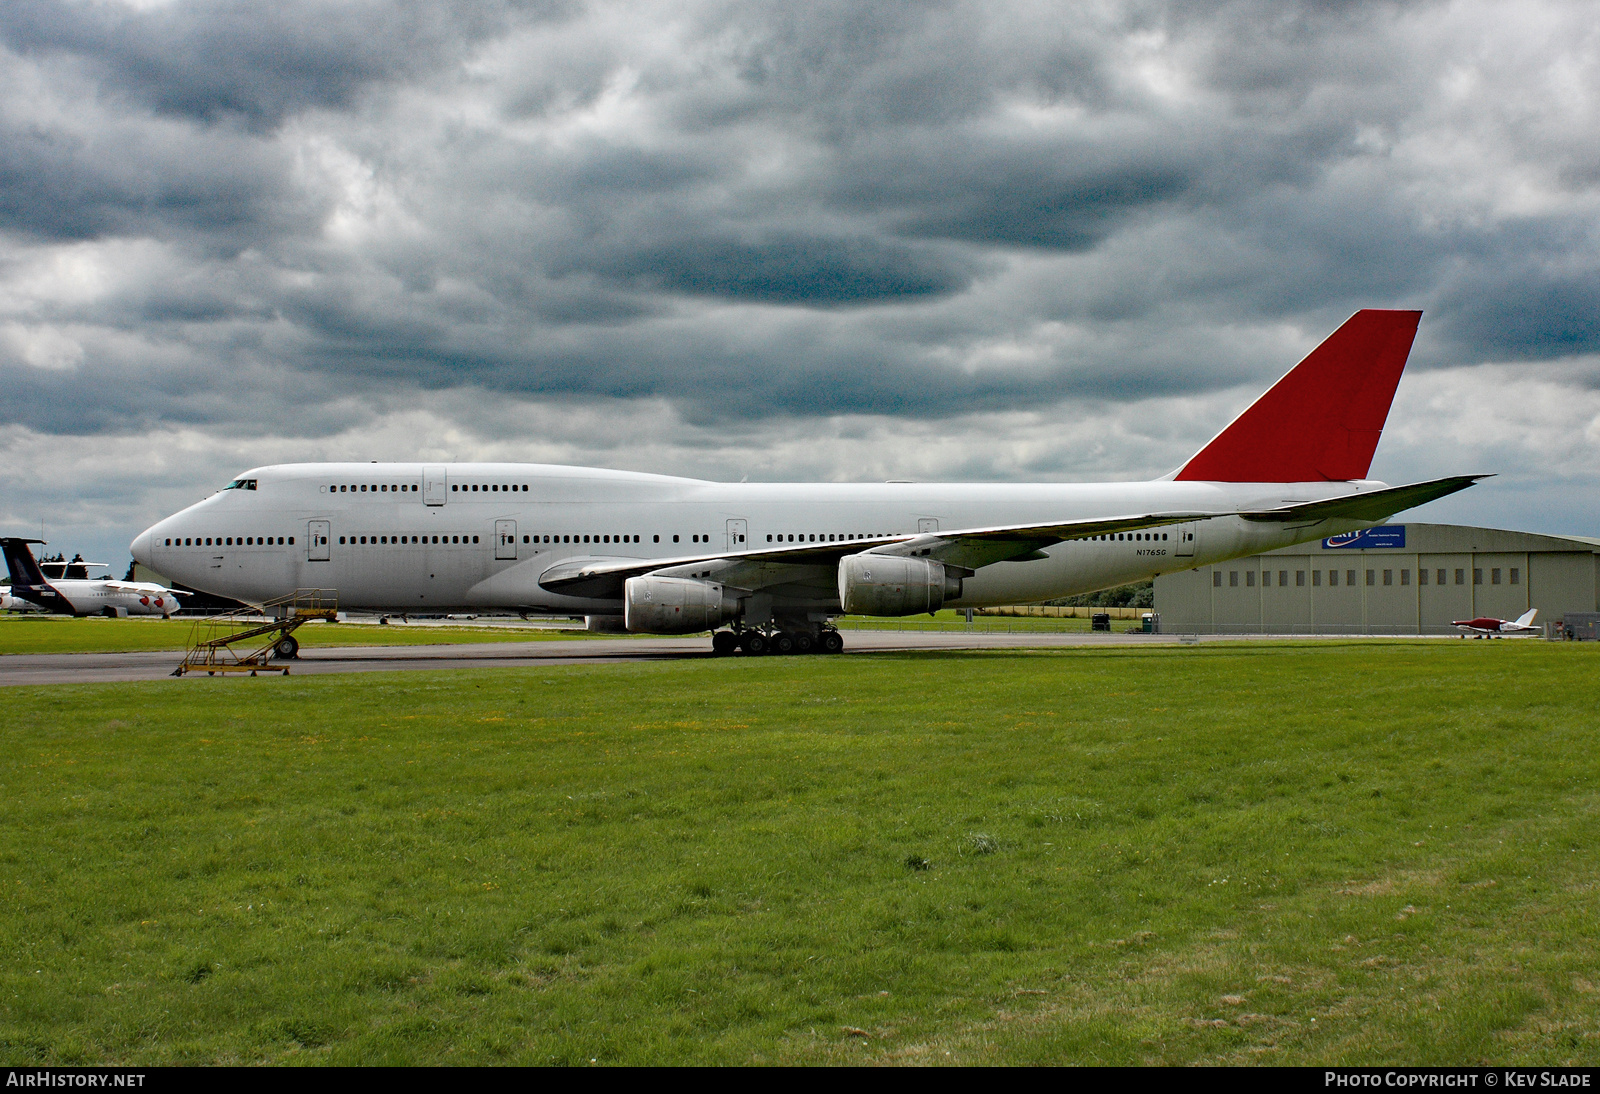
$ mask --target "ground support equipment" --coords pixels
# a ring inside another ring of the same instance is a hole
[[[171,675],[179,676],[202,671],[209,675],[234,672],[247,672],[253,676],[265,671],[289,675],[287,664],[268,664],[275,656],[280,662],[295,659],[300,645],[292,633],[305,623],[316,619],[335,620],[337,611],[336,589],[301,589],[290,595],[265,602],[262,612],[249,608],[197,620],[191,632],[188,650],[182,662]]]

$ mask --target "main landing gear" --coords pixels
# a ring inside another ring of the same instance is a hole
[[[841,653],[845,644],[838,631],[830,627],[823,627],[816,630],[797,628],[786,629],[774,628],[765,630],[749,629],[717,631],[713,635],[712,644],[714,655],[725,656],[740,652],[748,655],[822,653]]]

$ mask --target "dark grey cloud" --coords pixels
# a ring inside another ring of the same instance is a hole
[[[1071,251],[1088,250],[1145,207],[1178,198],[1188,190],[1193,178],[1183,166],[1139,165],[1122,171],[1063,178],[1055,171],[1006,176],[959,192],[952,188],[928,201],[928,211],[910,214],[900,227],[907,234],[988,243],[1011,244]]]
[[[666,399],[691,423],[873,414],[921,419],[1044,407],[1066,398],[1120,401],[1205,393],[1269,379],[1359,306],[1427,308],[1417,363],[1436,367],[1600,352],[1600,243],[1593,232],[1596,140],[1525,83],[1539,79],[1549,60],[1483,62],[1462,83],[1463,45],[1495,37],[1492,12],[1401,4],[1131,3],[1097,8],[939,4],[492,5],[399,3],[175,3],[151,8],[23,0],[0,8],[8,81],[0,121],[0,273],[15,303],[0,318],[0,418],[57,433],[139,430],[170,423],[288,432],[313,428],[293,404],[475,392],[539,400]],[[81,247],[102,285],[92,292],[29,287],[49,248]],[[114,247],[155,244],[160,263],[142,277]]]
[[[837,306],[948,295],[965,288],[977,271],[977,264],[965,256],[871,237],[835,238],[777,233],[753,240],[699,237],[606,256],[595,256],[584,264],[590,271],[628,283],[671,292],[768,303]]]
[[[258,143],[226,138],[202,142],[185,133],[141,134],[117,128],[90,133],[0,123],[0,230],[61,241],[120,236],[184,236],[192,239],[241,241],[271,239],[280,233],[306,230],[315,223],[315,206],[286,185],[283,155]]]
[[[1482,233],[1462,242],[1455,255],[1478,253],[1478,261],[1462,264],[1445,279],[1439,297],[1439,317],[1449,338],[1460,347],[1500,359],[1537,360],[1600,352],[1600,233],[1591,217],[1516,217],[1492,233]]]
[[[187,0],[143,11],[115,4],[65,0],[10,0],[0,7],[0,42],[21,55],[65,55],[83,62],[109,92],[122,93],[160,113],[209,121],[234,119],[253,127],[272,127],[293,113],[312,108],[348,108],[367,84],[414,78],[457,59],[474,43],[503,29],[513,14],[559,15],[569,8],[559,0],[524,3],[361,0],[350,3],[304,0],[259,4],[241,0]]]

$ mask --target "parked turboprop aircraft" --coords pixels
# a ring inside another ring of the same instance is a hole
[[[1451,625],[1463,630],[1463,639],[1469,633],[1481,636],[1535,631],[1539,629],[1532,624],[1537,614],[1537,609],[1531,609],[1516,620],[1512,621],[1491,617],[1478,617],[1470,620],[1452,621]]]
[[[169,616],[179,610],[179,593],[155,583],[81,578],[47,578],[32,554],[29,545],[44,541],[5,537],[0,542],[12,579],[10,599],[26,602],[41,610],[61,614],[82,615],[103,614],[108,616],[143,615]],[[87,567],[96,566],[75,560],[61,568],[65,573],[86,572]]]
[[[289,464],[251,469],[211,497],[147,529],[131,544],[134,558],[186,586],[257,603],[304,588],[336,589],[340,607],[401,612],[499,610],[588,616],[594,628],[670,634],[714,630],[718,652],[842,647],[830,620],[841,613],[898,615],[1063,597],[1354,530],[1464,488],[1483,476],[1462,476],[1396,487],[1365,478],[1419,322],[1420,312],[1364,310],[1356,314],[1178,470],[1154,482],[1088,484],[732,484],[600,469],[518,464]]]

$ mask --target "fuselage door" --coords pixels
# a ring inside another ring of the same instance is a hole
[[[308,561],[327,561],[331,559],[330,548],[330,521],[308,521],[308,537],[307,541]]]
[[[937,518],[919,518],[917,523],[919,534],[937,533],[939,529],[939,523]]]
[[[425,466],[423,475],[424,493],[425,504],[431,506],[440,506],[446,503],[448,491],[447,476],[447,468],[440,466]]]
[[[496,538],[495,560],[516,560],[518,556],[517,551],[517,526],[514,520],[498,520],[495,522]]]
[[[1175,557],[1191,557],[1195,555],[1198,523],[1186,523],[1176,526],[1175,533],[1176,544],[1173,553]]]
[[[727,543],[727,549],[731,552],[740,551],[748,549],[747,536],[747,521],[743,519],[730,519],[726,521]]]

